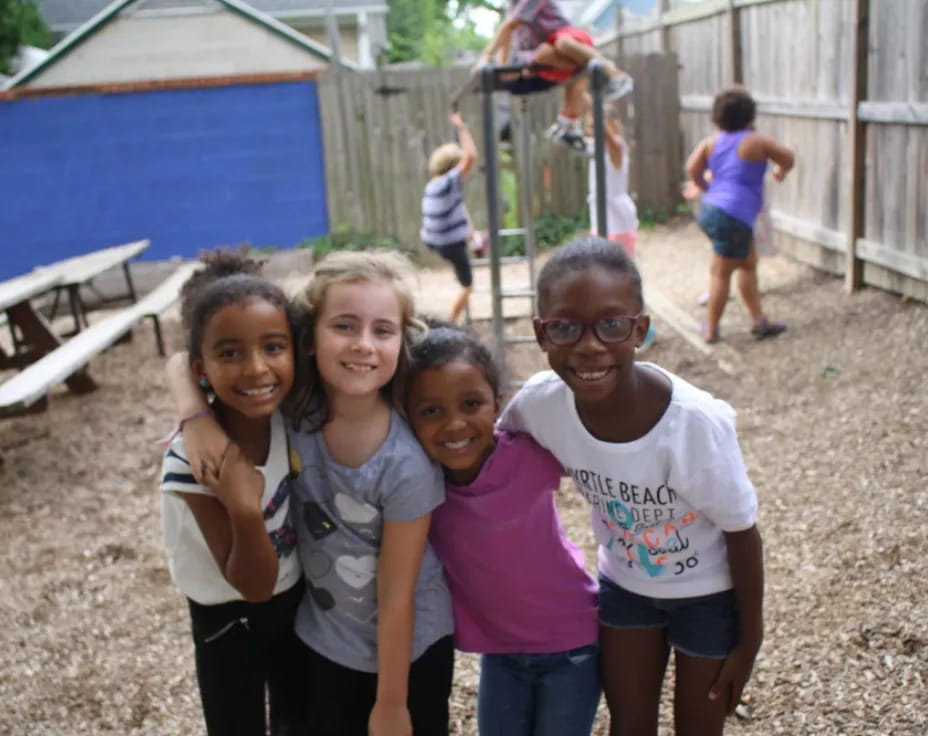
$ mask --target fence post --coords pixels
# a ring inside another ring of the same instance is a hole
[[[740,22],[740,10],[736,4],[736,0],[729,0],[729,8],[728,13],[729,17],[731,38],[730,36],[732,59],[732,66],[733,82],[738,85],[742,85],[744,80],[743,70],[742,49],[742,38]]]
[[[671,50],[670,26],[666,23],[666,16],[670,9],[670,0],[660,0],[659,9],[660,35],[660,50],[662,54]]]
[[[848,181],[848,207],[846,237],[845,291],[852,292],[859,288],[862,282],[862,261],[856,255],[856,241],[863,236],[864,223],[866,135],[865,124],[858,116],[859,103],[867,98],[869,27],[869,0],[854,0],[853,18],[852,53],[853,73],[849,104],[848,131],[848,148],[851,156]]]

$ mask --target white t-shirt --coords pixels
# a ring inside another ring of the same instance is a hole
[[[180,493],[197,493],[213,496],[212,490],[197,483],[192,474],[183,443],[183,436],[178,434],[165,452],[162,469],[162,520],[164,541],[171,577],[185,595],[202,605],[214,605],[244,598],[226,579],[212,554],[192,512]],[[284,419],[278,411],[271,417],[271,436],[266,464],[257,468],[265,478],[262,506],[267,530],[279,558],[278,579],[273,593],[283,592],[293,586],[301,577],[300,561],[296,551],[296,535],[289,519],[290,491],[290,459]]]
[[[628,180],[629,162],[628,147],[624,141],[620,143],[622,150],[622,165],[618,168],[614,166],[607,150],[605,154],[605,166],[607,235],[623,234],[637,231],[639,226],[636,205],[628,193]],[[588,165],[588,202],[592,233],[597,231],[595,160],[591,158]],[[592,153],[592,143],[587,148]]]
[[[732,588],[724,532],[744,531],[754,525],[757,508],[756,494],[745,469],[735,431],[735,412],[728,404],[651,363],[638,364],[663,373],[673,383],[670,404],[656,425],[645,436],[628,443],[603,442],[593,437],[581,423],[570,388],[552,371],[537,373],[518,392],[499,419],[501,428],[529,433],[562,463],[582,495],[591,503],[593,530],[599,546],[600,573],[625,589],[654,598],[681,598],[711,594]]]

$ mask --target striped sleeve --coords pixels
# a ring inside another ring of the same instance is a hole
[[[178,493],[196,493],[208,495],[215,495],[209,488],[198,483],[194,477],[189,461],[186,457],[182,434],[174,438],[164,454],[162,465],[161,482],[160,486],[162,491]]]

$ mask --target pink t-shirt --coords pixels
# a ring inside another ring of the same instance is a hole
[[[463,651],[486,653],[552,653],[565,651],[596,642],[598,634],[597,584],[585,570],[583,555],[564,535],[554,502],[562,471],[560,464],[528,435],[501,433],[495,450],[474,482],[464,487],[446,485],[446,502],[433,511],[429,540],[443,563],[452,595],[456,646]]]

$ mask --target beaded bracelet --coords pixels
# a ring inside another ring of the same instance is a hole
[[[207,416],[211,416],[214,414],[211,408],[207,407],[207,408],[200,410],[180,419],[176,430],[165,440],[161,441],[162,446],[169,446],[178,435],[182,432],[184,425],[188,422],[201,417]]]

